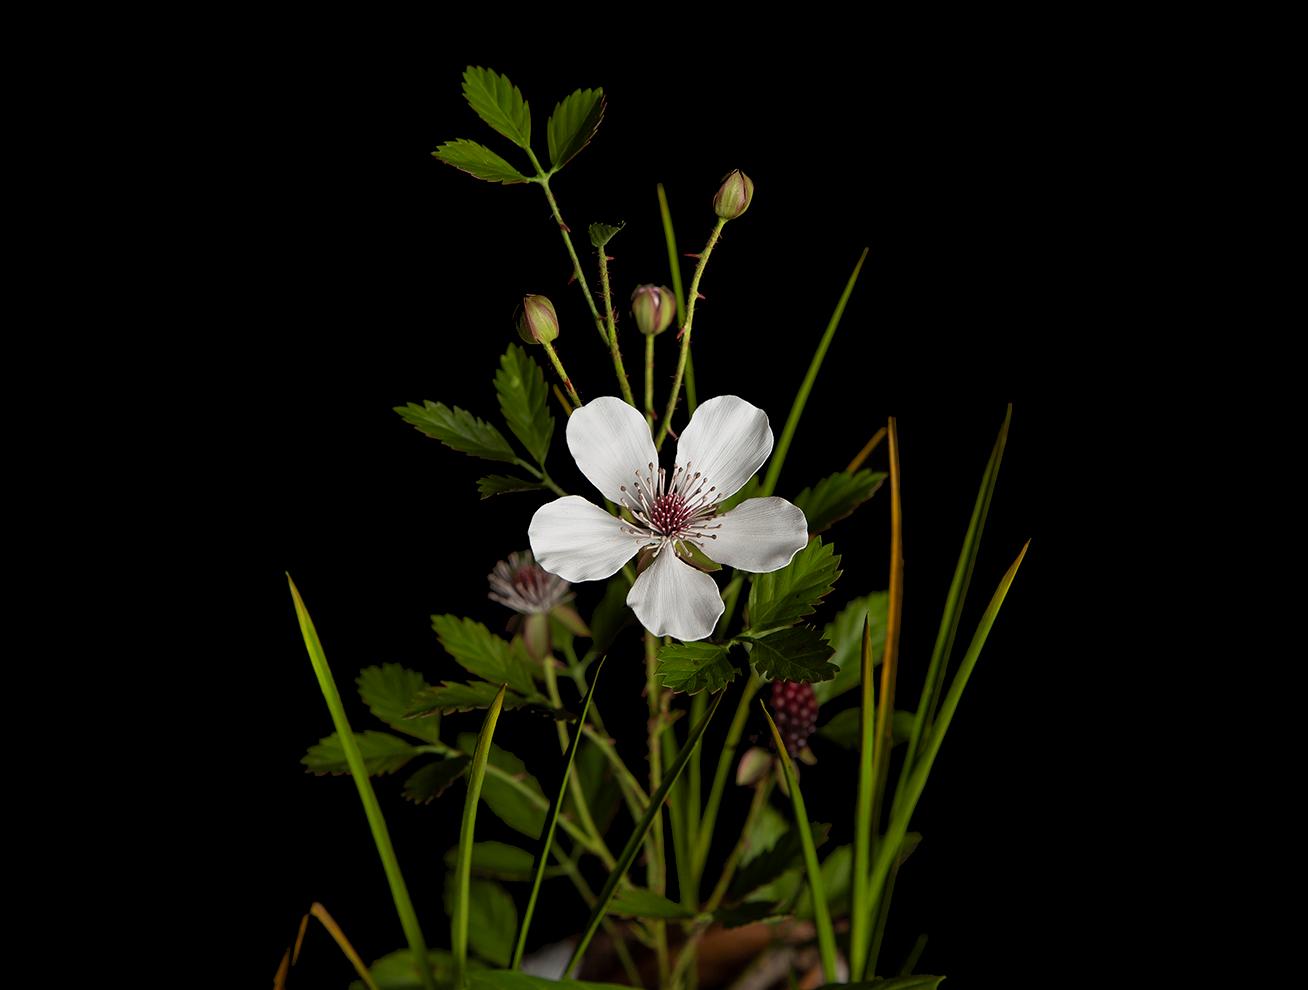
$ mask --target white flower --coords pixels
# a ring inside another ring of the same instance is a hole
[[[743,487],[770,455],[774,439],[765,413],[737,396],[716,397],[699,405],[679,440],[672,476],[658,466],[658,456],[645,419],[634,407],[615,397],[600,397],[577,409],[567,421],[567,444],[581,471],[603,496],[629,510],[630,520],[614,516],[580,496],[566,496],[540,507],[531,520],[528,537],[539,565],[571,582],[607,579],[643,549],[653,548],[653,559],[632,585],[626,600],[644,627],[656,636],[672,636],[687,642],[709,637],[725,607],[714,579],[680,558],[690,543],[718,563],[751,572],[770,572],[783,568],[808,541],[807,522],[801,509],[779,497],[748,499],[720,515],[716,506]]]

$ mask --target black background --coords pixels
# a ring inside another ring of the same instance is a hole
[[[733,391],[766,408],[778,433],[820,333],[861,249],[869,258],[797,434],[777,492],[784,496],[843,466],[890,414],[898,417],[902,449],[906,572],[900,698],[915,696],[984,463],[1009,401],[1013,427],[960,638],[965,640],[997,581],[1028,537],[1033,545],[971,683],[913,825],[926,839],[900,877],[884,958],[894,965],[922,930],[931,938],[919,968],[971,985],[1026,971],[1076,939],[1100,883],[1089,876],[1105,815],[1100,778],[1086,755],[1084,647],[1095,626],[1071,581],[1110,547],[1084,536],[1085,477],[1072,467],[1094,449],[1094,419],[1133,399],[1130,368],[1106,370],[1101,355],[1127,336],[1114,319],[1123,178],[1143,122],[1115,119],[1112,72],[1064,72],[1056,56],[962,65],[928,52],[910,68],[878,72],[856,51],[837,59],[704,50],[679,58],[652,41],[595,53],[441,38],[420,54],[377,48],[251,50],[234,63],[238,82],[214,123],[220,168],[217,268],[222,337],[202,378],[222,399],[224,427],[203,480],[224,562],[220,601],[235,637],[216,687],[247,732],[212,819],[218,890],[246,892],[241,940],[270,975],[310,901],[323,901],[368,960],[404,944],[351,781],[306,776],[298,758],[332,727],[296,629],[283,571],[293,574],[315,619],[357,729],[371,725],[350,684],[360,667],[396,660],[435,679],[458,671],[438,649],[427,615],[451,611],[497,626],[506,615],[485,597],[485,575],[497,559],[524,547],[534,494],[478,502],[474,479],[498,468],[449,451],[403,424],[390,407],[428,397],[496,418],[492,374],[524,292],[549,294],[563,322],[559,350],[584,398],[613,391],[609,370],[539,189],[483,184],[430,158],[441,140],[470,136],[517,163],[517,152],[465,107],[458,89],[464,64],[486,64],[508,74],[530,100],[538,151],[552,105],[578,86],[605,86],[609,113],[594,143],[552,183],[580,248],[590,221],[627,222],[609,249],[618,300],[640,282],[668,280],[654,184],[665,183],[683,251],[695,251],[712,225],[711,198],[723,173],[740,166],[757,184],[750,212],[729,226],[704,280],[694,342],[700,398]],[[429,942],[448,944],[440,897],[443,853],[456,839],[461,795],[418,809],[399,798],[399,777],[376,784]],[[820,621],[851,596],[886,585],[888,502],[885,492],[831,534],[846,572]],[[813,818],[837,822],[836,841],[848,841],[854,760],[831,749],[805,777]],[[639,644],[612,658],[600,701],[610,722],[641,719]],[[301,986],[344,986],[351,972],[323,933],[313,928],[297,977]],[[501,730],[544,782],[553,778],[553,729],[515,718]],[[585,919],[581,904],[561,884],[534,928],[540,938],[565,936]],[[586,491],[562,446],[560,422],[550,469],[569,491]],[[629,370],[640,365],[630,319],[621,327]],[[659,382],[666,388],[672,335],[660,339]],[[738,799],[720,821],[726,838],[745,810]],[[640,738],[632,733],[623,750],[639,762]],[[597,589],[579,588],[584,613]]]

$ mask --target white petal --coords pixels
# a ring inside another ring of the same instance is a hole
[[[787,500],[777,497],[747,499],[719,518],[707,532],[712,538],[695,541],[710,558],[718,563],[755,573],[766,573],[785,567],[808,542],[807,522],[803,511]]]
[[[677,558],[671,547],[666,547],[636,579],[626,600],[643,626],[656,636],[671,636],[684,641],[701,640],[711,634],[725,607],[717,586],[711,577]]]
[[[586,477],[605,497],[618,504],[622,504],[621,486],[633,487],[637,470],[643,475],[648,473],[650,463],[657,466],[658,457],[649,428],[642,414],[629,404],[614,396],[604,396],[595,399],[575,410],[568,419],[566,433],[568,446],[579,468]]]
[[[678,441],[676,464],[701,473],[716,488],[715,499],[721,500],[738,491],[768,458],[773,446],[773,435],[765,412],[733,394],[713,398],[699,405]]]
[[[529,526],[529,540],[537,562],[546,570],[571,582],[598,580],[611,576],[636,554],[644,542],[624,530],[625,523],[579,496],[566,496],[546,504],[536,511]]]

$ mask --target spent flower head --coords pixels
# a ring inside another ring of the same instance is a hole
[[[569,582],[556,575],[549,573],[536,563],[530,551],[510,553],[507,560],[499,560],[488,577],[490,587],[489,598],[519,613],[526,615],[547,613],[572,599]]]

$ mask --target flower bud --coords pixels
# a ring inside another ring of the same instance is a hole
[[[636,288],[632,295],[631,308],[637,327],[641,333],[647,336],[655,336],[667,329],[676,315],[676,305],[675,298],[671,290],[663,286],[641,285]]]
[[[735,219],[743,214],[749,206],[753,195],[753,183],[741,170],[737,169],[729,173],[724,179],[720,188],[714,198],[713,204],[716,215],[723,219]]]
[[[519,336],[528,344],[549,343],[559,336],[559,326],[557,316],[551,301],[543,295],[526,295],[515,316]]]

